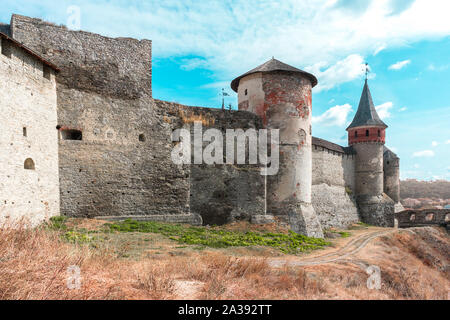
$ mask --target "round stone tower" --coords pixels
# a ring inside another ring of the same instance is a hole
[[[238,93],[239,110],[255,113],[262,119],[265,129],[280,129],[280,167],[277,175],[267,176],[267,214],[275,216],[289,224],[293,231],[309,236],[323,237],[323,233],[320,223],[311,203],[312,197],[312,129],[311,125],[312,115],[312,89],[318,82],[315,76],[274,59],[273,59],[232,81],[231,88]]]
[[[384,191],[395,203],[395,212],[400,212],[404,210],[404,208],[400,202],[401,199],[400,194],[400,159],[396,154],[386,147],[384,149]]]
[[[358,205],[363,221],[372,225],[385,226],[389,226],[393,225],[393,201],[384,195],[384,181],[383,158],[387,125],[382,121],[376,111],[368,84],[366,80],[359,106],[357,113],[351,125],[347,128],[349,139],[349,145],[353,147],[356,153],[355,173],[356,177],[356,188],[355,192]]]

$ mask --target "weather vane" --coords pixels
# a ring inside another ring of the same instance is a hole
[[[225,91],[224,87],[222,90],[222,110],[225,110],[225,97],[229,97],[230,95],[226,92]]]
[[[365,63],[365,78],[366,82],[368,79],[368,75],[370,72],[369,64],[367,63]]]

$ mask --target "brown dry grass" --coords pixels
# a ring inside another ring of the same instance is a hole
[[[364,270],[355,263],[342,263],[302,268],[285,266],[279,269],[271,268],[267,258],[247,257],[234,257],[221,251],[195,251],[182,255],[166,255],[142,257],[134,260],[121,258],[112,248],[95,248],[70,244],[62,241],[59,233],[43,229],[29,230],[4,229],[0,231],[0,299],[233,299],[446,299],[449,286],[448,236],[441,231],[422,229],[413,234],[401,232],[374,242],[353,259],[382,267],[383,290],[368,290],[366,284],[368,276]],[[80,266],[82,274],[82,286],[80,290],[68,290],[67,285],[67,268],[73,265]]]

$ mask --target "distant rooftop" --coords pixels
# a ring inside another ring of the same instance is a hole
[[[344,154],[355,154],[355,150],[351,147],[343,147],[341,146],[326,140],[315,137],[313,137],[312,140],[312,145],[322,147],[331,151],[333,151]]]
[[[368,85],[368,81],[366,79],[358,110],[354,119],[350,126],[346,129],[348,130],[352,128],[367,126],[380,126],[386,128],[388,127],[380,118],[375,108],[370,90]]]
[[[312,86],[315,87],[318,83],[317,78],[313,75],[309,73],[291,66],[280,61],[276,59],[272,58],[272,59],[254,69],[253,69],[237,78],[233,80],[231,84],[231,88],[236,92],[238,91],[239,81],[243,78],[252,74],[259,73],[267,73],[277,71],[282,71],[302,74],[311,80]]]

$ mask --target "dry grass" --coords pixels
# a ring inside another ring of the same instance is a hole
[[[353,263],[343,263],[303,268],[285,267],[277,269],[271,268],[267,258],[243,257],[239,258],[228,255],[222,251],[195,251],[182,255],[154,255],[133,260],[121,258],[113,248],[103,247],[93,248],[88,245],[75,245],[61,240],[61,233],[44,229],[28,230],[3,229],[0,233],[0,299],[157,299],[446,299],[449,286],[448,236],[436,229],[419,231],[415,234],[398,233],[375,242],[362,251],[356,258],[381,267],[383,281],[382,290],[368,290],[366,284],[368,276],[364,270]],[[83,284],[79,290],[67,289],[67,268],[73,265],[80,266]]]

